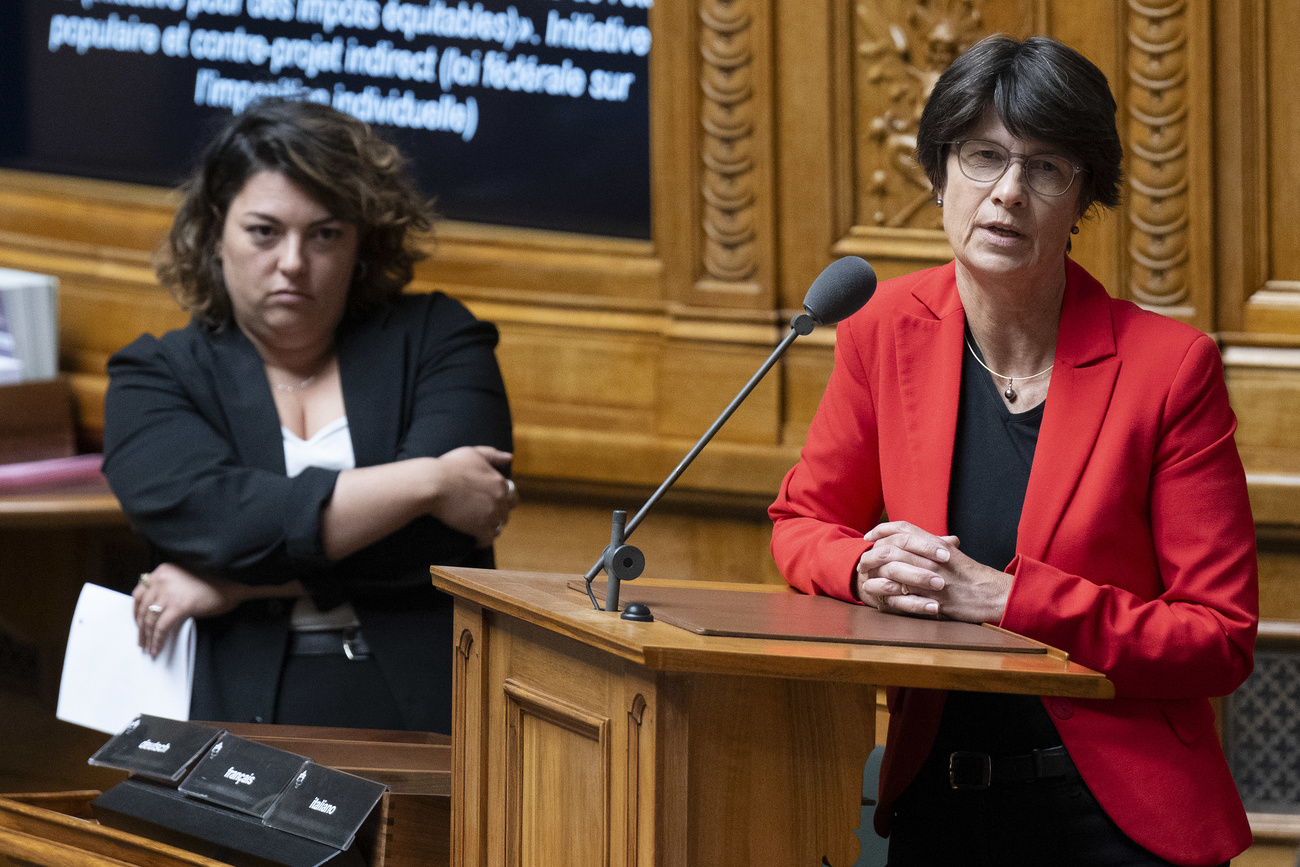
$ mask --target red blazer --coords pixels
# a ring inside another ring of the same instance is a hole
[[[1258,611],[1253,523],[1217,346],[1201,331],[1110,297],[1080,266],[1067,261],[1067,281],[1053,373],[1009,573],[1015,578],[1001,626],[1068,651],[1074,661],[1104,673],[1116,686],[1115,700],[1042,699],[1079,771],[1109,816],[1136,842],[1176,863],[1218,863],[1238,854],[1252,842],[1246,816],[1220,746],[1208,697],[1230,694],[1251,672]],[[882,283],[871,303],[838,327],[835,368],[801,454],[771,508],[774,556],[789,584],[803,591],[854,601],[854,566],[868,546],[862,536],[883,513],[944,536],[958,408],[965,319],[951,264]],[[932,745],[945,695],[939,690],[898,689],[890,694],[891,717],[876,814],[877,831],[887,836],[894,800],[912,779]]]

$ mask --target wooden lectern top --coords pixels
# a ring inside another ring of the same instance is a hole
[[[665,619],[683,624],[630,622],[594,609],[584,591],[573,589],[581,577],[563,574],[433,566],[433,585],[455,597],[571,638],[654,671],[753,675],[815,680],[1093,698],[1113,698],[1114,687],[1103,675],[1069,661],[1065,653],[994,627],[883,617],[893,640],[873,644],[832,624],[822,640],[792,639],[792,621],[805,620],[804,626],[816,625],[808,613],[834,602],[771,586],[643,579],[622,585],[623,599],[664,606]],[[737,594],[738,607],[763,612],[759,617],[781,615],[770,630],[758,629],[753,638],[691,632],[692,621],[709,621],[705,607],[716,611],[729,594]],[[746,594],[782,594],[781,603],[758,606],[744,604]],[[690,611],[692,596],[699,607],[695,616]]]

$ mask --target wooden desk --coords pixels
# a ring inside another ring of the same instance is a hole
[[[45,867],[182,867],[229,867],[223,863],[132,834],[99,825],[93,819],[88,803],[100,792],[87,791],[0,797],[0,859],[7,864],[10,857],[20,865],[41,865]]]
[[[585,594],[570,589],[571,575],[433,567],[433,584],[455,597],[451,864],[456,865],[562,865],[687,867],[691,865],[849,865],[857,859],[862,770],[873,743],[877,685],[906,685],[1104,698],[1114,694],[1105,677],[1066,660],[1060,652],[1032,654],[696,635],[661,622],[635,624],[593,609]],[[644,580],[624,586],[623,600],[632,601]]]
[[[237,735],[311,758],[318,763],[384,783],[392,788],[381,804],[372,861],[373,867],[442,867],[448,863],[450,738],[438,734],[312,727],[217,723]],[[228,867],[222,862],[96,823],[89,804],[99,791],[0,796],[0,864],[7,864],[4,856],[47,867],[116,867],[139,865],[146,867]]]

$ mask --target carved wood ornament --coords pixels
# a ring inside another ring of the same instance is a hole
[[[754,278],[757,269],[755,213],[754,160],[753,13],[747,0],[704,0],[699,7],[703,28],[700,34],[703,142],[701,148],[704,240],[702,266],[705,279],[738,285]]]
[[[975,0],[933,0],[918,2],[899,0],[858,0],[855,6],[855,109],[857,116],[856,166],[857,192],[855,223],[859,226],[892,229],[941,229],[941,214],[930,206],[934,200],[930,182],[915,158],[916,133],[923,108],[937,79],[958,56],[990,33],[1003,32],[1021,35],[1043,31],[1046,17],[1042,2],[992,3]]]
[[[1130,291],[1136,301],[1155,307],[1179,305],[1187,301],[1188,223],[1187,119],[1188,41],[1185,0],[1129,1],[1128,109],[1132,121],[1129,132],[1126,202],[1129,226]]]
[[[937,79],[959,55],[986,34],[981,12],[974,0],[950,0],[931,3],[903,4],[881,0],[861,0],[856,4],[859,98],[858,153],[860,192],[856,222],[860,225],[895,228],[940,228],[940,213],[925,207],[933,201],[931,184],[914,156],[917,130],[923,108]]]

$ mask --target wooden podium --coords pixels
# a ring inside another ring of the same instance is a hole
[[[560,865],[567,867],[691,867],[728,865],[849,866],[857,859],[863,765],[874,743],[877,686],[896,685],[1101,698],[1113,696],[1112,684],[1047,647],[993,629],[987,633],[1013,650],[970,650],[701,635],[664,622],[635,623],[595,610],[569,575],[433,567],[433,584],[456,598],[455,623],[451,862],[454,867]],[[623,602],[638,601],[645,588],[701,588],[700,582],[648,582],[624,583]],[[728,584],[736,592],[789,593],[783,588]],[[936,625],[913,620],[921,630]]]

